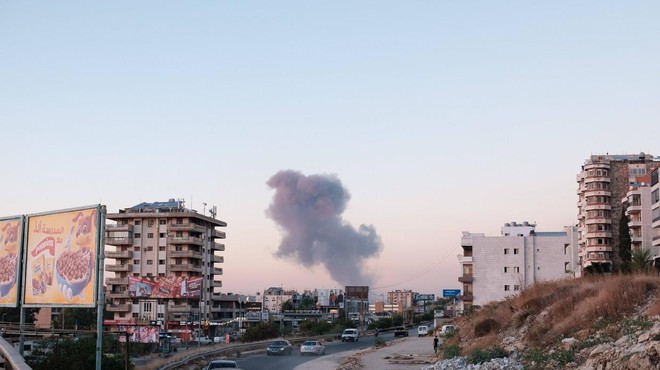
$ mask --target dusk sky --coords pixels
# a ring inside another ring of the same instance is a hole
[[[538,231],[558,231],[577,222],[577,172],[591,154],[634,154],[642,152],[658,155],[660,101],[660,3],[656,1],[331,1],[114,1],[0,2],[0,136],[3,156],[0,183],[0,218],[102,203],[111,213],[144,202],[181,198],[200,213],[217,205],[219,219],[228,222],[222,292],[254,294],[274,285],[289,289],[344,288],[343,275],[369,284],[375,296],[400,288],[440,295],[443,289],[458,288],[461,231],[498,235],[504,222],[536,222]],[[314,254],[301,253],[305,238],[296,235],[277,195],[283,183],[274,176],[325,181],[337,197],[325,214],[334,226],[320,234],[326,237]]]

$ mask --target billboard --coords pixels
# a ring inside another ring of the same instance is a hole
[[[460,289],[443,289],[443,296],[444,298],[451,297],[456,297],[460,295]]]
[[[433,294],[417,294],[414,299],[414,303],[412,303],[416,306],[424,306],[427,304],[433,303],[435,300],[435,295]]]
[[[53,306],[94,306],[96,302],[97,270],[97,261],[100,237],[100,206],[28,216],[26,228],[26,247],[24,260],[23,305],[35,307],[48,305]]]
[[[129,276],[129,296],[133,298],[200,298],[202,287],[202,277],[174,276],[157,276],[153,277],[135,276]]]
[[[158,326],[130,326],[118,325],[117,330],[120,334],[118,338],[118,342],[126,342],[126,334],[131,342],[150,343],[159,343],[160,332]]]
[[[0,306],[11,307],[16,307],[18,304],[18,285],[17,283],[20,279],[20,261],[23,229],[23,218],[20,217],[6,219],[0,220]]]

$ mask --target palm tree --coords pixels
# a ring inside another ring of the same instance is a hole
[[[632,271],[637,272],[647,272],[650,270],[651,264],[653,261],[651,258],[651,254],[649,249],[635,249],[632,251],[631,262],[631,267]]]

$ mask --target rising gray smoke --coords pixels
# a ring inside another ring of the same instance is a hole
[[[345,285],[370,285],[372,276],[363,269],[363,262],[368,258],[378,256],[382,248],[381,239],[372,225],[360,225],[357,230],[341,218],[351,196],[336,176],[324,175],[314,175],[306,176],[299,172],[291,170],[279,171],[266,182],[276,192],[267,213],[283,230],[284,235],[275,257],[294,259],[309,268],[317,264],[324,265],[335,282]]]

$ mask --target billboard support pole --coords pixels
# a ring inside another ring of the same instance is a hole
[[[104,261],[105,237],[106,207],[102,204],[100,207],[100,217],[98,217],[97,223],[98,230],[100,230],[98,243],[99,249],[97,252],[97,273],[98,277],[97,282],[97,332],[96,355],[96,370],[101,370],[102,360],[103,316],[104,301],[103,282]],[[127,343],[128,341],[128,335],[127,337]]]

